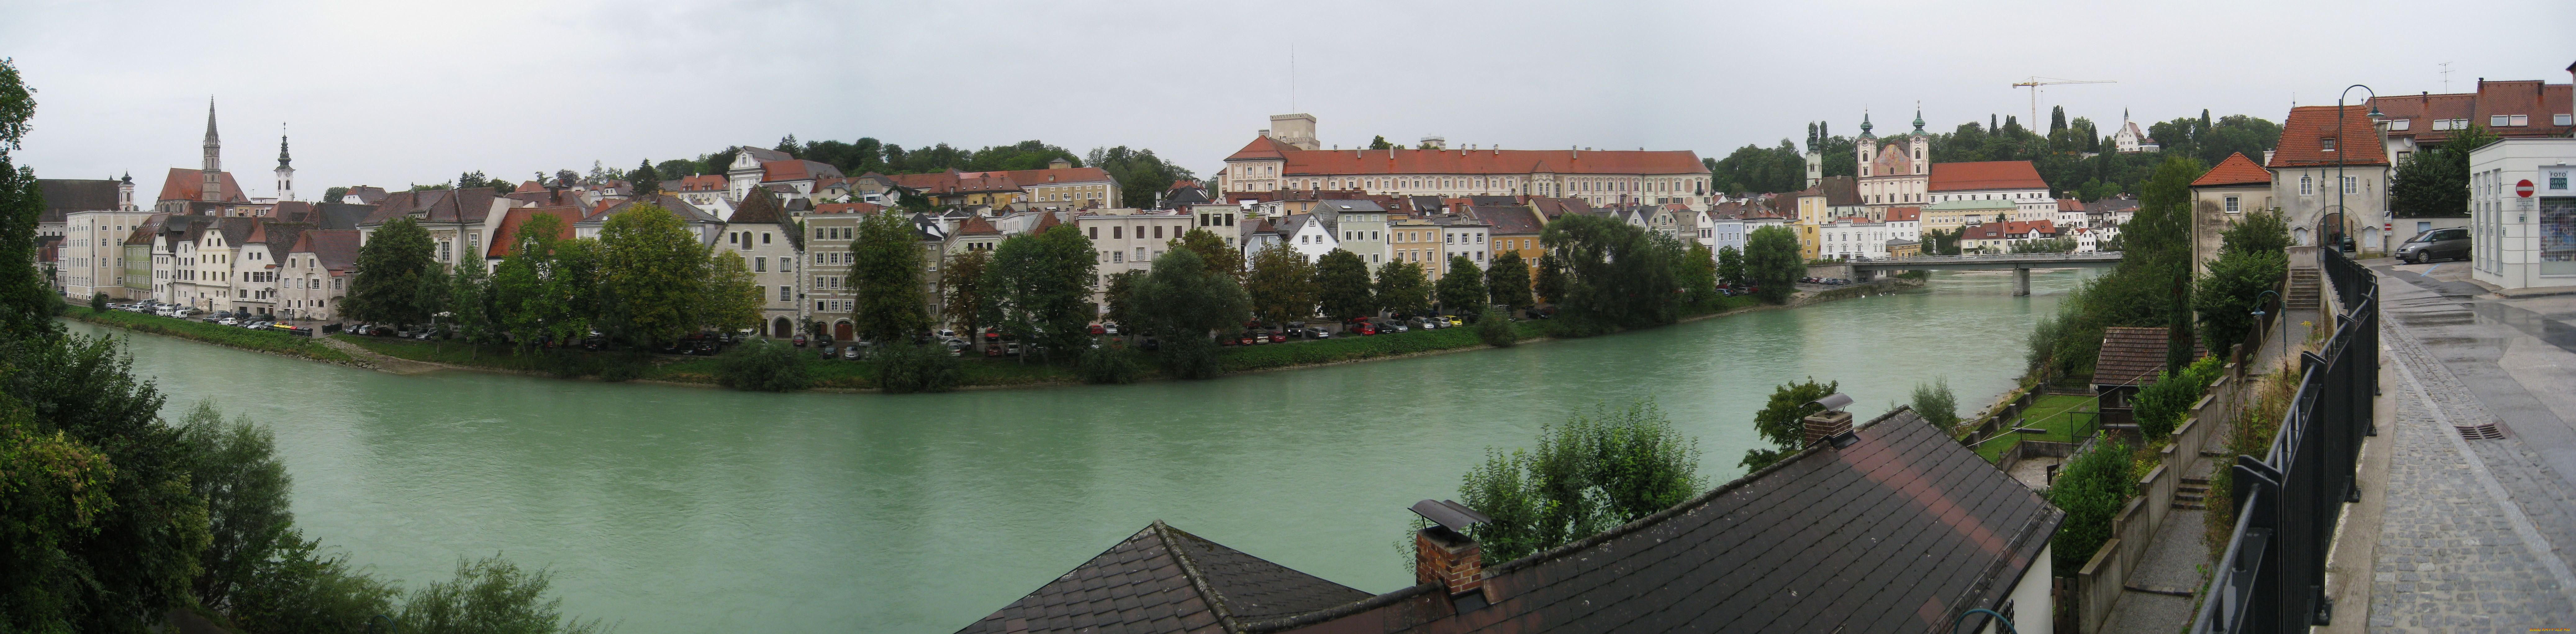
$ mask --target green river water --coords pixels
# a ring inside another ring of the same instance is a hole
[[[1736,460],[1759,440],[1748,421],[1776,384],[1805,377],[1841,381],[1858,416],[1875,417],[1930,377],[1946,376],[1969,411],[2001,394],[2021,368],[2024,333],[2087,273],[2060,270],[2033,274],[2034,297],[2010,297],[2010,272],[1937,274],[1928,288],[1788,310],[1763,311],[1614,336],[1190,382],[965,392],[935,395],[755,394],[701,388],[566,381],[468,372],[399,376],[294,360],[149,335],[130,337],[137,373],[157,380],[173,415],[203,396],[273,426],[296,487],[294,509],[304,532],[411,586],[449,577],[458,558],[500,553],[523,565],[552,567],[565,612],[617,622],[621,632],[776,631],[949,632],[1011,602],[1157,519],[1255,555],[1373,593],[1410,585],[1401,541],[1415,500],[1454,497],[1459,476],[1491,446],[1527,446],[1540,426],[1580,409],[1652,398],[1703,449],[1702,471],[1716,483],[1742,475]]]

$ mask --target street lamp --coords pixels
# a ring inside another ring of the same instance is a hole
[[[2267,289],[2258,294],[2255,309],[2252,314],[2258,321],[2267,314],[2264,309],[2263,296],[2270,295],[2277,299],[2280,294],[2276,291]],[[2286,338],[2286,320],[2282,319],[2282,336]],[[2286,305],[2284,304],[2279,312],[2284,313],[2280,316],[2286,318]],[[2283,340],[2282,344],[2286,350],[2287,342]],[[2254,353],[2259,356],[2259,348]]]
[[[2345,207],[2345,156],[2349,150],[2349,145],[2343,142],[2344,120],[2348,109],[2344,106],[2350,90],[2356,88],[2363,89],[2371,98],[2371,110],[2366,115],[2375,121],[2383,115],[2377,110],[2375,90],[2359,83],[2346,87],[2338,98],[2338,110],[2336,136],[2336,155],[2337,179],[2334,185],[2337,189],[2336,236],[2336,248],[2344,248],[2350,239],[2344,235],[2342,223],[2346,220]],[[2321,223],[2319,236],[2323,238],[2323,228]]]

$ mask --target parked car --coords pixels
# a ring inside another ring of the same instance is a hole
[[[999,346],[986,346],[984,349],[984,356],[991,357],[998,357],[1003,355],[1003,349]]]
[[[818,348],[819,352],[819,357],[824,360],[829,360],[833,359],[836,353],[835,347],[828,345],[823,345]]]
[[[1113,335],[1121,334],[1119,325],[1115,322],[1103,322],[1102,325],[1106,334]]]
[[[945,344],[948,351],[951,356],[963,356],[965,350],[969,348],[968,344],[961,339],[950,338]]]
[[[858,360],[863,354],[862,348],[858,345],[852,345],[843,347],[842,358],[845,360]]]
[[[2436,259],[2468,259],[2472,241],[2466,228],[2443,228],[2429,230],[2418,234],[2400,245],[2395,252],[2396,259],[2411,264],[2420,264]]]
[[[1107,334],[1106,328],[1103,324],[1097,323],[1093,323],[1088,326],[1088,333],[1092,335],[1102,335]]]
[[[792,346],[801,348],[807,346],[809,342],[806,336],[800,334],[792,337]]]
[[[1307,337],[1314,339],[1328,339],[1333,336],[1331,332],[1318,328],[1309,328],[1304,331]]]
[[[1004,356],[1017,356],[1021,354],[1020,344],[1016,342],[1008,342],[1004,344]]]

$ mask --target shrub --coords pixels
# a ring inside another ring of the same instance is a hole
[[[1501,307],[1489,305],[1478,318],[1473,328],[1479,340],[1488,345],[1500,347],[1512,346],[1517,342],[1518,334],[1517,330]]]
[[[1143,371],[1136,352],[1121,345],[1109,345],[1100,348],[1083,350],[1077,365],[1077,373],[1084,382],[1096,384],[1124,384],[1134,382]]]
[[[1956,396],[1944,377],[1936,377],[1934,382],[1927,384],[1919,384],[1913,389],[1911,405],[1912,409],[1929,421],[1944,429],[1948,429],[1958,424],[1960,418],[1956,412]]]
[[[553,575],[547,570],[526,571],[496,556],[472,562],[459,561],[454,580],[432,583],[411,593],[395,619],[399,632],[433,634],[480,632],[520,632],[532,634],[603,632],[599,622],[565,618],[560,612],[561,599],[545,599]]]
[[[95,293],[90,299],[89,306],[92,312],[104,312],[108,310],[108,297],[103,293]]]
[[[2054,540],[2054,568],[2070,575],[2087,563],[2110,537],[2112,520],[2134,491],[2134,478],[2129,445],[2106,436],[2093,449],[2072,457],[2059,474],[2048,492],[2050,502],[2065,511],[2066,515]]]
[[[1459,501],[1495,519],[1471,530],[1491,562],[1502,562],[1579,539],[1674,506],[1697,494],[1704,484],[1697,473],[1697,441],[1681,434],[1650,400],[1615,411],[1600,405],[1588,415],[1579,412],[1563,423],[1542,428],[1536,450],[1489,451],[1486,461],[1463,476]]]
[[[812,379],[803,362],[791,347],[777,341],[763,338],[744,343],[716,357],[715,379],[719,385],[737,390],[777,392],[797,391],[810,387]]]
[[[2185,367],[2180,375],[2160,371],[2156,382],[2141,389],[2136,398],[2134,417],[2144,438],[2150,441],[2161,440],[2179,426],[2180,420],[2190,407],[2202,398],[2208,385],[2218,377],[2221,361],[2216,357],[2206,357]]]
[[[1186,379],[1209,379],[1224,374],[1224,365],[1218,353],[1218,345],[1205,336],[1182,336],[1163,340],[1157,353],[1165,374],[1173,378]]]
[[[960,369],[956,361],[943,350],[923,345],[898,344],[882,346],[873,355],[871,360],[875,366],[879,387],[890,393],[914,393],[943,392],[953,390],[960,382]]]

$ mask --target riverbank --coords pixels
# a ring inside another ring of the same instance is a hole
[[[404,374],[445,369],[582,380],[633,381],[711,388],[717,384],[717,360],[707,357],[676,357],[635,352],[587,352],[521,353],[504,346],[475,346],[453,341],[435,342],[338,334],[322,340],[121,311],[92,316],[86,307],[73,307],[71,319],[261,352]],[[1226,374],[1282,371],[1370,361],[1408,358],[1489,348],[1469,327],[1439,329],[1266,345],[1224,347],[1219,354]],[[959,359],[960,389],[998,389],[1073,385],[1081,382],[1070,368],[1016,359],[968,357]],[[1766,305],[1748,297],[1724,297],[1717,309],[1682,317],[1677,324],[1761,310],[1792,308],[1922,286],[1923,280],[1887,279],[1868,283],[1799,293],[1783,305]],[[800,356],[817,392],[877,392],[873,364]],[[1515,323],[1520,344],[1556,339],[1557,322],[1532,320]],[[1162,380],[1158,370],[1147,365],[1139,380]]]
[[[64,318],[147,333],[174,337],[251,351],[346,365],[359,365],[351,355],[311,338],[301,337],[273,330],[259,330],[117,310],[98,312],[84,306],[71,306],[62,314]]]

